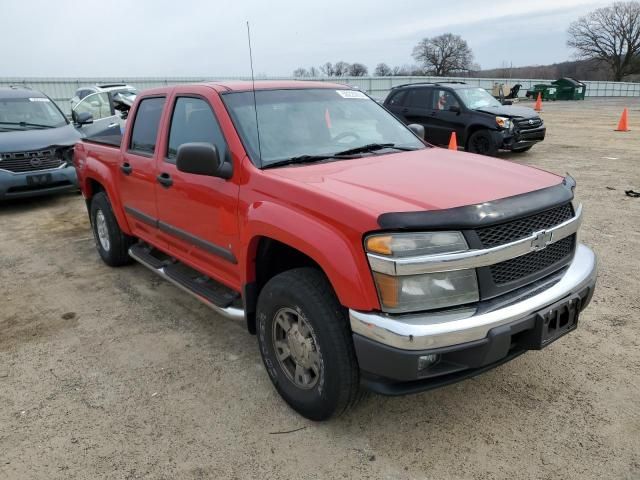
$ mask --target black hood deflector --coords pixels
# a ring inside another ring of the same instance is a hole
[[[568,202],[573,199],[576,181],[568,174],[560,184],[534,191],[479,204],[432,211],[386,213],[379,216],[377,221],[380,228],[387,230],[447,230],[451,229],[462,230],[478,228],[503,223],[518,218],[535,214]]]

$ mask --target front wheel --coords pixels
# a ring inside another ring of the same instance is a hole
[[[311,268],[298,268],[280,274],[272,278],[261,291],[257,306],[257,330],[259,347],[264,364],[275,387],[284,400],[301,415],[312,420],[324,420],[343,413],[359,399],[359,372],[352,341],[344,308],[340,305],[326,277],[318,270]]]
[[[480,154],[482,155],[495,156],[497,152],[497,147],[489,130],[477,130],[471,135],[467,144],[467,150],[470,152]]]

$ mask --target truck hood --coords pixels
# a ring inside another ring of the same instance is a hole
[[[82,136],[72,125],[68,124],[64,126],[56,128],[37,129],[13,131],[0,131],[0,153],[8,153],[46,149],[50,147],[65,146],[73,146]]]
[[[537,118],[538,114],[532,108],[512,105],[502,105],[494,107],[484,107],[475,110],[477,111],[494,115],[498,116],[502,116],[512,118],[519,117],[527,119],[532,118]]]
[[[499,159],[433,147],[417,151],[375,155],[362,158],[318,164],[285,167],[264,171],[269,175],[274,175],[300,185],[335,200],[339,199],[358,210],[366,211],[376,217],[384,213],[436,210],[476,204],[538,190],[561,183],[563,178],[548,172]],[[321,210],[323,205],[315,205]]]

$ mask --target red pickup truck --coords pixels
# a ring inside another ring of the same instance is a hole
[[[596,261],[594,253],[576,240],[583,208],[573,203],[574,179],[505,161],[432,147],[423,141],[421,126],[406,126],[364,93],[339,84],[285,81],[218,83],[166,87],[145,91],[137,97],[122,137],[85,138],[75,146],[75,163],[99,254],[108,265],[117,266],[136,260],[227,317],[244,322],[257,339],[266,370],[283,399],[303,416],[319,421],[344,412],[366,389],[391,396],[422,391],[474,376],[532,349],[540,349],[576,328],[579,313],[588,305],[595,287]]]

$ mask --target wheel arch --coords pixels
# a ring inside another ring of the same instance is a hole
[[[368,310],[379,308],[377,296],[372,278],[369,286],[364,275],[371,276],[363,251],[361,260],[364,264],[359,264],[357,254],[345,240],[334,231],[328,231],[316,223],[308,220],[302,222],[295,213],[288,211],[289,219],[297,225],[297,229],[287,227],[286,223],[278,228],[272,225],[264,225],[251,234],[244,249],[244,256],[240,261],[242,266],[244,279],[243,296],[248,328],[250,332],[255,332],[255,308],[260,291],[269,279],[281,272],[298,267],[314,267],[324,274],[341,304],[347,307]],[[280,220],[286,217],[279,215]]]

